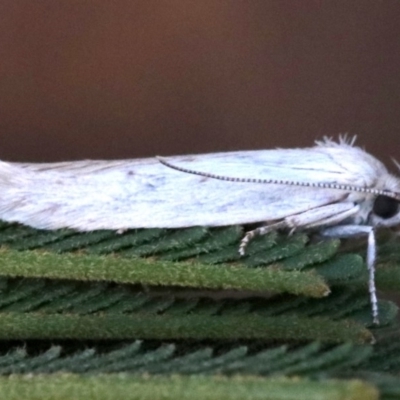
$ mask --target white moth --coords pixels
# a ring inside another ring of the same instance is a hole
[[[390,174],[381,162],[354,144],[355,137],[351,142],[341,137],[338,143],[326,139],[310,148],[230,152],[199,155],[171,157],[167,160],[159,158],[112,161],[88,161],[34,164],[0,162],[0,219],[10,222],[17,222],[41,229],[72,228],[81,231],[104,229],[124,230],[130,228],[173,228],[197,226],[223,226],[237,224],[261,223],[261,227],[247,233],[241,243],[239,251],[242,255],[251,237],[278,229],[316,231],[327,237],[352,237],[358,235],[368,235],[367,265],[369,270],[369,289],[374,323],[379,323],[374,273],[376,255],[375,228],[379,226],[391,227],[400,224],[400,179]]]

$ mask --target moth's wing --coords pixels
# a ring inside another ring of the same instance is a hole
[[[329,140],[325,142],[319,142],[317,146],[309,148],[248,151],[213,153],[196,155],[167,157],[170,163],[196,171],[240,178],[270,178],[294,181],[316,183],[340,183],[363,187],[372,187],[381,174],[387,174],[388,172],[384,165],[377,159],[360,148],[342,142],[336,143]],[[133,165],[142,165],[147,166],[158,162],[148,157],[147,159],[120,160],[107,161],[103,160],[89,160],[70,162],[48,163],[28,163],[12,164],[31,171],[52,171],[76,176],[97,173],[103,170],[116,170],[129,168]],[[163,165],[161,173],[166,169]]]
[[[69,227],[81,230],[157,227],[218,226],[273,221],[318,207],[340,201],[347,201],[347,194],[342,191],[282,185],[270,185],[228,182],[196,176],[169,169],[154,159],[103,161],[87,161],[51,164],[0,164],[0,218],[9,221],[16,221],[39,228],[50,229]],[[292,181],[331,182],[358,184],[370,184],[373,178],[358,176],[364,161],[359,160],[354,172],[344,160],[350,159],[353,153],[348,151],[333,155],[322,146],[309,149],[275,150],[223,153],[167,158],[174,164],[199,171],[235,177],[273,178]],[[14,169],[6,178],[6,168]]]
[[[379,177],[383,174],[388,174],[387,170],[381,162],[371,155],[359,148],[344,144],[338,144],[332,143],[332,145],[323,145],[301,149],[285,149],[235,152],[210,154],[195,156],[166,158],[171,163],[196,171],[239,178],[245,178],[278,179],[296,182],[323,183],[340,183],[363,187],[373,187]]]

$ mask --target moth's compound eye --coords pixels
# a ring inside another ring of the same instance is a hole
[[[378,195],[375,200],[373,206],[373,210],[374,214],[381,218],[386,219],[390,218],[394,216],[398,213],[399,209],[399,202],[396,200],[390,197],[382,195]]]

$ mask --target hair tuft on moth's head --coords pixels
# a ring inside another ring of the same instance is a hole
[[[392,158],[392,161],[399,170],[400,172],[400,164],[396,159]]]
[[[343,145],[354,146],[355,143],[357,139],[357,135],[354,135],[352,136],[347,133],[343,134],[340,134],[338,140],[339,144]]]
[[[355,135],[351,136],[346,133],[344,134],[339,135],[337,142],[336,140],[335,140],[331,137],[325,136],[320,140],[316,140],[315,143],[317,146],[324,147],[344,147],[342,146],[354,147],[355,143],[357,139],[357,135]]]

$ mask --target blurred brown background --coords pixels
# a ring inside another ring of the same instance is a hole
[[[231,150],[310,145],[318,137],[346,132],[359,135],[359,143],[388,162],[390,156],[400,158],[398,131],[400,121],[400,1],[349,1],[183,0],[139,0],[53,1],[6,0],[0,3],[0,158],[17,161],[49,161],[86,158],[117,158]]]

